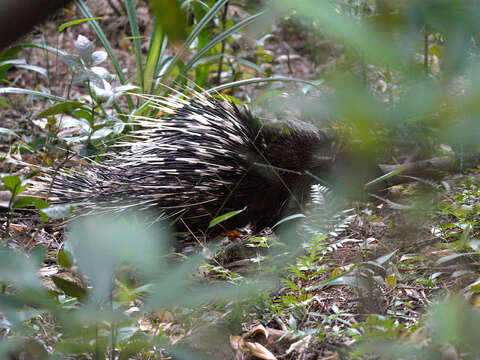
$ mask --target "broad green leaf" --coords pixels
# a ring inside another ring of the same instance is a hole
[[[181,8],[181,2],[168,0],[151,0],[150,3],[151,7],[156,18],[164,33],[174,42],[180,41],[186,38],[186,33],[185,35],[186,24],[184,14]]]
[[[87,294],[87,291],[83,288],[75,283],[69,280],[64,279],[57,276],[51,276],[51,278],[55,285],[60,289],[67,295],[73,297],[74,297],[80,300],[84,299]]]
[[[43,118],[54,115],[62,113],[67,113],[73,110],[83,107],[84,104],[82,102],[74,101],[69,101],[63,103],[57,104],[43,111],[39,114],[38,113],[37,118]]]
[[[4,184],[7,189],[11,192],[13,196],[16,196],[21,185],[21,178],[15,175],[9,175],[1,178],[1,180]]]
[[[73,259],[71,254],[67,251],[59,251],[57,257],[57,263],[61,266],[67,269],[70,269],[73,264]]]
[[[22,208],[35,204],[35,203],[38,199],[34,197],[26,196],[24,197],[18,197],[14,202],[12,208],[16,209],[17,208]]]
[[[330,280],[324,281],[315,286],[315,288],[319,288],[325,286],[340,285],[344,285],[361,288],[361,289],[368,290],[368,284],[366,280],[362,277],[358,275],[346,274],[347,275],[342,275],[334,278]]]
[[[213,18],[221,8],[226,4],[228,0],[219,0],[214,4],[203,18],[196,25],[185,41],[183,45],[183,49],[189,49],[192,43],[196,40],[198,35],[202,30]],[[163,77],[170,75],[172,70],[176,65],[182,54],[181,52],[177,52],[166,66],[165,70],[163,72]]]

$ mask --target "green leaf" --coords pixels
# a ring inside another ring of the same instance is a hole
[[[361,289],[368,290],[368,283],[359,275],[346,274],[341,276],[335,277],[326,281],[323,281],[313,288],[320,288],[325,286],[340,285],[344,285],[361,288]]]
[[[192,58],[181,70],[181,71],[177,78],[182,76],[205,54],[216,45],[220,43],[234,33],[247,26],[254,22],[254,21],[266,13],[261,12],[247,18],[228,29],[216,37],[212,40],[206,45],[196,54]]]
[[[223,222],[239,214],[245,210],[247,208],[242,208],[244,209],[229,212],[219,216],[210,221],[208,228],[211,228],[222,222]]]
[[[41,217],[41,220],[45,222],[46,221],[48,220],[49,216],[48,216],[41,210],[48,208],[50,205],[46,200],[38,198],[35,198],[34,202],[33,203],[36,209],[39,210],[39,213]]]
[[[6,98],[0,97],[0,106],[6,107],[7,108],[11,108],[12,106],[8,103],[3,100],[4,99]]]
[[[38,200],[37,198],[29,196],[24,196],[26,197],[20,197],[15,200],[13,205],[12,208],[14,209],[19,208],[23,208],[33,204]]]
[[[405,167],[401,167],[401,168],[391,171],[365,184],[364,187],[366,188],[370,186],[385,180],[398,174],[406,170],[406,168]]]
[[[33,71],[38,73],[46,77],[47,75],[47,71],[45,68],[38,66],[32,65],[28,65],[25,60],[26,59],[12,59],[6,61],[0,62],[0,68],[2,67],[6,67],[15,66],[18,68],[20,68]]]
[[[8,60],[0,62],[0,67],[2,66],[9,65],[13,65],[17,66],[18,65],[22,65],[26,64],[26,60],[24,59],[11,59],[9,60]]]
[[[21,46],[27,48],[31,47],[35,48],[39,48],[52,53],[53,54],[57,56],[65,56],[69,55],[65,52],[56,48],[50,46],[44,42],[42,41],[35,41],[31,43],[25,43]]]
[[[183,45],[183,49],[189,49],[191,45],[197,38],[197,37],[202,30],[213,18],[220,9],[220,8],[226,4],[228,0],[219,0],[214,4],[203,18],[196,25],[185,41]],[[176,65],[182,53],[176,53],[166,67],[166,69],[162,72],[164,73],[163,78],[171,74],[172,70]]]
[[[397,249],[393,251],[376,259],[375,260],[376,263],[379,264],[383,265],[387,263],[392,257],[394,255],[398,252],[398,249]]]
[[[19,137],[15,132],[9,129],[0,127],[0,134],[5,134],[11,136]]]
[[[476,253],[458,253],[460,254],[455,254],[449,255],[442,257],[436,261],[435,266],[437,266],[437,267],[453,260],[461,257],[474,255]]]
[[[46,201],[43,199],[35,198],[35,200],[34,205],[37,210],[41,210],[46,208],[50,206],[50,204]]]
[[[48,76],[47,71],[45,68],[38,66],[25,64],[23,65],[18,65],[17,68],[19,68],[36,72],[40,74],[45,77],[47,77]]]
[[[72,112],[72,115],[78,118],[86,119],[90,125],[92,122],[92,112],[90,111],[88,111],[82,108],[83,109],[75,110],[76,111]]]
[[[158,20],[158,24],[162,27],[162,29],[168,36],[174,42],[183,40],[186,36],[185,30],[186,24],[184,14],[181,8],[181,2],[168,0],[151,0],[150,4],[154,14]]]
[[[26,89],[10,87],[3,87],[5,88],[0,88],[0,94],[16,94],[31,95],[45,98],[51,100],[57,101],[60,102],[65,102],[68,100],[67,99],[53,95],[52,95],[48,93],[42,92]]]
[[[162,45],[164,42],[164,35],[160,27],[155,23],[154,26],[154,31],[150,43],[150,47],[148,53],[145,67],[143,75],[143,90],[146,94],[150,94],[152,89],[153,84],[156,70],[161,52]]]
[[[7,175],[9,176],[5,176],[1,179],[7,189],[11,192],[13,196],[16,196],[21,185],[21,178],[15,175]]]
[[[77,25],[88,21],[103,19],[103,17],[94,17],[92,18],[87,18],[74,20],[63,24],[58,27],[58,32],[61,32],[67,28],[71,26]]]
[[[303,214],[299,213],[295,214],[293,214],[282,219],[275,224],[271,227],[272,229],[285,222],[299,218],[305,218],[307,217]]]
[[[66,113],[73,110],[80,108],[84,105],[82,102],[74,101],[67,101],[69,102],[64,102],[53,106],[43,111],[39,114],[38,113],[37,118],[43,118],[54,115],[62,113]]]
[[[72,267],[73,263],[73,259],[71,253],[67,251],[59,251],[57,257],[57,263],[61,266],[67,269],[69,269]]]
[[[307,84],[312,86],[317,87],[313,82],[302,79],[289,77],[275,76],[277,77],[263,78],[255,78],[247,79],[231,82],[214,87],[207,90],[205,90],[209,93],[214,93],[222,90],[227,89],[244,86],[250,84],[256,84],[264,82],[295,82]]]
[[[141,44],[140,39],[141,39],[137,16],[136,14],[135,1],[131,0],[125,0],[125,3],[130,26],[131,32],[133,36],[127,39],[133,39],[136,58],[137,74],[137,78],[140,83],[138,84],[143,92],[143,70],[142,55]]]
[[[87,291],[83,288],[75,283],[69,280],[64,279],[57,276],[51,276],[51,278],[55,285],[60,289],[67,295],[73,297],[74,297],[80,300],[84,299],[87,294]]]

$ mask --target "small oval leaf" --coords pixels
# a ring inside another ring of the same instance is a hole
[[[73,261],[71,253],[67,251],[59,251],[57,257],[57,263],[61,266],[67,269],[69,269],[72,267],[73,263]]]
[[[81,300],[85,297],[87,293],[85,289],[73,282],[69,280],[64,279],[57,276],[52,276],[51,278],[55,285],[65,293],[66,295],[77,298],[77,299]]]

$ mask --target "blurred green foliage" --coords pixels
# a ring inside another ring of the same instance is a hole
[[[227,283],[201,284],[193,279],[201,259],[193,257],[189,259],[175,260],[169,258],[167,250],[170,239],[164,228],[157,225],[145,229],[144,224],[134,220],[145,215],[132,213],[121,217],[92,217],[75,223],[68,232],[64,252],[59,253],[59,262],[69,267],[79,280],[73,281],[64,277],[54,276],[53,280],[59,291],[46,291],[37,273],[45,255],[41,249],[34,251],[29,257],[17,251],[5,249],[0,252],[0,280],[4,289],[0,297],[1,328],[11,330],[14,336],[6,336],[0,344],[0,357],[4,358],[10,351],[20,348],[23,354],[29,351],[29,342],[22,344],[22,337],[29,338],[36,330],[34,317],[40,314],[53,316],[62,330],[54,346],[52,356],[56,358],[82,353],[101,358],[109,351],[115,350],[120,358],[126,359],[135,354],[142,353],[158,356],[160,349],[155,346],[168,347],[173,354],[186,351],[186,346],[170,347],[167,336],[146,331],[137,320],[136,302],[143,302],[141,314],[170,309],[179,311],[182,307],[191,311],[209,305],[226,306],[232,310],[235,302],[244,301],[257,295],[259,291],[267,289],[268,283],[260,280],[239,283],[234,286]],[[201,355],[189,354],[189,359],[202,359]]]
[[[352,132],[347,135],[352,139],[367,145],[367,152],[378,150],[379,140],[374,130],[379,126],[404,131],[399,134],[412,140],[413,145],[423,146],[433,137],[438,141],[445,141],[457,149],[462,146],[463,150],[476,150],[479,132],[476,122],[479,112],[478,99],[478,39],[479,21],[477,17],[478,1],[377,1],[341,1],[321,2],[305,0],[294,4],[287,1],[272,1],[269,8],[279,16],[294,11],[297,15],[310,20],[312,31],[317,31],[335,39],[345,46],[346,61],[349,71],[345,73],[344,66],[325,76],[326,84],[334,94],[318,105],[318,113],[330,114],[349,125]],[[385,87],[379,97],[375,90],[380,81]]]
[[[329,120],[346,144],[355,161],[400,155],[402,159],[417,151],[423,157],[442,152],[440,145],[450,145],[455,155],[478,150],[480,110],[479,18],[480,0],[452,0],[396,1],[392,0],[270,1],[265,12],[228,17],[228,6],[237,5],[226,1],[151,1],[155,25],[150,38],[143,38],[138,23],[135,0],[124,0],[129,23],[131,48],[137,66],[125,74],[113,46],[84,1],[76,0],[76,5],[92,26],[112,64],[119,87],[133,85],[146,95],[168,95],[171,91],[167,86],[188,85],[188,78],[201,87],[221,89],[238,86],[245,77],[260,84],[256,76],[271,76],[274,59],[265,49],[265,40],[274,35],[270,27],[274,22],[303,29],[314,47],[316,39],[327,40],[338,52],[318,58],[333,59],[328,67],[319,65],[304,88],[299,102],[289,103],[278,88],[263,87],[261,101],[277,97],[285,108],[308,110],[318,120]],[[58,263],[73,272],[79,279],[52,278],[58,290],[47,291],[36,275],[44,256],[40,249],[28,256],[15,250],[3,249],[0,253],[0,278],[2,285],[0,308],[4,340],[0,345],[0,358],[17,348],[37,348],[29,341],[39,334],[39,315],[50,317],[59,330],[50,335],[53,357],[82,354],[101,359],[114,348],[120,358],[161,356],[159,347],[168,348],[180,358],[196,358],[168,345],[166,334],[145,332],[129,309],[141,303],[141,313],[152,312],[159,307],[171,309],[182,307],[198,310],[211,303],[228,314],[241,301],[252,297],[262,298],[267,284],[248,281],[217,266],[204,266],[230,282],[207,287],[192,279],[200,262],[197,258],[174,262],[168,255],[169,235],[154,226],[146,230],[131,217],[90,219],[69,229],[65,251],[58,253]],[[352,357],[372,354],[386,358],[440,358],[445,346],[453,346],[467,358],[475,358],[479,330],[478,312],[457,299],[441,303],[432,309],[425,326],[433,345],[419,349],[418,344],[391,342],[405,331],[414,332],[417,328],[406,329],[391,316],[370,315],[359,326],[348,322],[350,314],[332,306],[330,316],[309,311],[316,298],[288,278],[284,283],[286,293],[274,302],[264,301],[270,316],[289,313],[289,331],[303,335],[300,320],[312,315],[321,324],[310,331],[318,340],[341,335],[358,336],[359,345]],[[41,115],[49,118],[52,139],[58,140],[55,115],[69,115],[78,122],[79,134],[69,142],[76,145],[85,141],[95,148],[116,139],[127,128],[129,117],[139,115],[155,116],[148,109],[148,101],[125,94],[125,102],[117,102],[114,95],[100,101],[98,96],[90,103],[70,99],[68,89],[65,96],[55,96],[48,91],[20,89],[13,87],[0,88],[0,106],[11,106],[7,95],[19,93],[38,96],[49,102]],[[89,96],[94,82],[109,88],[86,60],[96,52],[88,39],[82,42],[89,51],[71,55],[44,43],[28,43],[0,55],[0,79],[4,84],[7,72],[13,65],[42,73],[41,69],[28,68],[17,56],[21,48],[38,47],[76,65],[71,77],[80,75]],[[305,247],[306,255],[298,258],[298,263],[289,267],[290,273],[306,281],[309,275],[322,275],[328,270],[319,262],[336,249],[325,241],[326,235],[309,226],[312,239]],[[343,270],[334,271],[329,280],[316,286],[333,285],[357,286],[354,271],[362,270],[384,285],[396,287],[395,266],[389,257]],[[442,209],[458,221],[444,225],[467,229],[454,245],[462,251],[470,250],[472,227],[476,226],[475,209],[464,212],[453,206]],[[253,50],[242,49],[233,38],[252,25],[264,36],[253,41]],[[20,177],[5,177],[1,181],[13,196],[8,209],[25,204],[15,202],[23,187]],[[320,86],[327,91],[311,103],[304,98]],[[432,288],[439,278],[436,273],[427,278],[415,279]],[[333,325],[337,322],[347,323],[348,329],[343,332]],[[324,332],[322,325],[329,325],[332,332]],[[344,215],[345,225],[354,220]],[[105,61],[103,50],[96,54]],[[260,238],[265,247],[271,242]]]

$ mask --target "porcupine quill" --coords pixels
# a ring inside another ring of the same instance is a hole
[[[287,209],[300,208],[311,184],[317,181],[312,174],[319,176],[328,172],[333,162],[332,141],[326,133],[307,123],[293,121],[280,125],[266,125],[252,115],[248,109],[236,105],[224,99],[217,99],[205,93],[191,91],[189,98],[182,98],[178,96],[162,97],[145,97],[160,114],[165,114],[160,118],[138,117],[133,121],[139,129],[133,132],[133,141],[124,144],[127,149],[108,158],[100,163],[93,162],[85,168],[75,171],[61,170],[52,180],[52,175],[47,174],[34,184],[34,192],[45,197],[50,189],[48,200],[51,204],[69,204],[76,205],[75,215],[82,214],[120,212],[127,209],[152,210],[158,214],[157,219],[175,219],[179,229],[204,232],[213,218],[228,212],[241,209],[246,209],[223,224],[228,228],[236,228],[250,223],[259,229],[273,224],[286,214]]]

